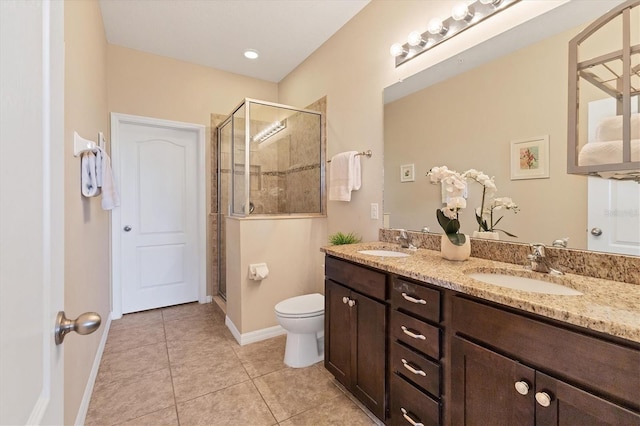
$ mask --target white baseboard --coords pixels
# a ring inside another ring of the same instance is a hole
[[[98,347],[91,371],[87,382],[82,400],[76,417],[75,424],[79,426],[85,424],[86,417],[95,383],[106,343],[112,319],[112,314],[110,314],[104,326],[104,329],[100,343]]]
[[[287,332],[280,326],[275,326],[250,332],[242,334],[239,331],[227,315],[225,318],[225,324],[229,329],[236,340],[241,346],[260,341],[285,334]]]

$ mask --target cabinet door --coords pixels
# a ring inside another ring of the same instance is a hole
[[[557,425],[561,426],[578,425],[584,426],[591,425],[640,425],[640,415],[596,396],[539,372],[536,372],[536,398],[538,402],[536,406],[536,414],[537,424],[546,426]],[[548,400],[549,406],[544,406]]]
[[[335,378],[345,386],[350,388],[351,378],[351,346],[350,307],[345,301],[350,299],[350,290],[326,278],[325,286],[325,368],[333,374]]]
[[[383,304],[356,292],[351,292],[351,299],[356,302],[352,309],[352,321],[355,326],[354,343],[352,356],[353,374],[352,380],[353,386],[353,393],[380,419],[385,419],[385,407],[386,345],[386,306]]]
[[[535,374],[534,370],[508,358],[458,337],[454,337],[452,352],[452,393],[451,404],[453,425],[510,425],[534,425],[534,385]],[[515,385],[518,382],[526,383],[530,390],[523,395],[517,391]]]

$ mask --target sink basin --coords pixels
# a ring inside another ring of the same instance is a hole
[[[395,251],[389,250],[359,250],[358,253],[375,256],[382,257],[407,257],[410,255],[409,254],[402,252]]]
[[[558,295],[583,295],[579,291],[563,285],[537,279],[517,276],[501,273],[474,272],[465,274],[468,276],[479,281],[504,287],[524,291],[538,293]]]

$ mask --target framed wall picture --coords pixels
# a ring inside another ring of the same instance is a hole
[[[511,141],[511,152],[510,156],[511,172],[511,180],[530,179],[549,178],[549,134],[543,136]]]
[[[407,164],[405,165],[401,165],[400,168],[400,178],[401,182],[411,182],[415,181],[415,168],[414,164]]]

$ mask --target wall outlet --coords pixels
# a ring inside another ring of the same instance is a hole
[[[370,218],[372,219],[376,219],[376,221],[379,217],[379,207],[378,203],[371,203],[370,210]]]

